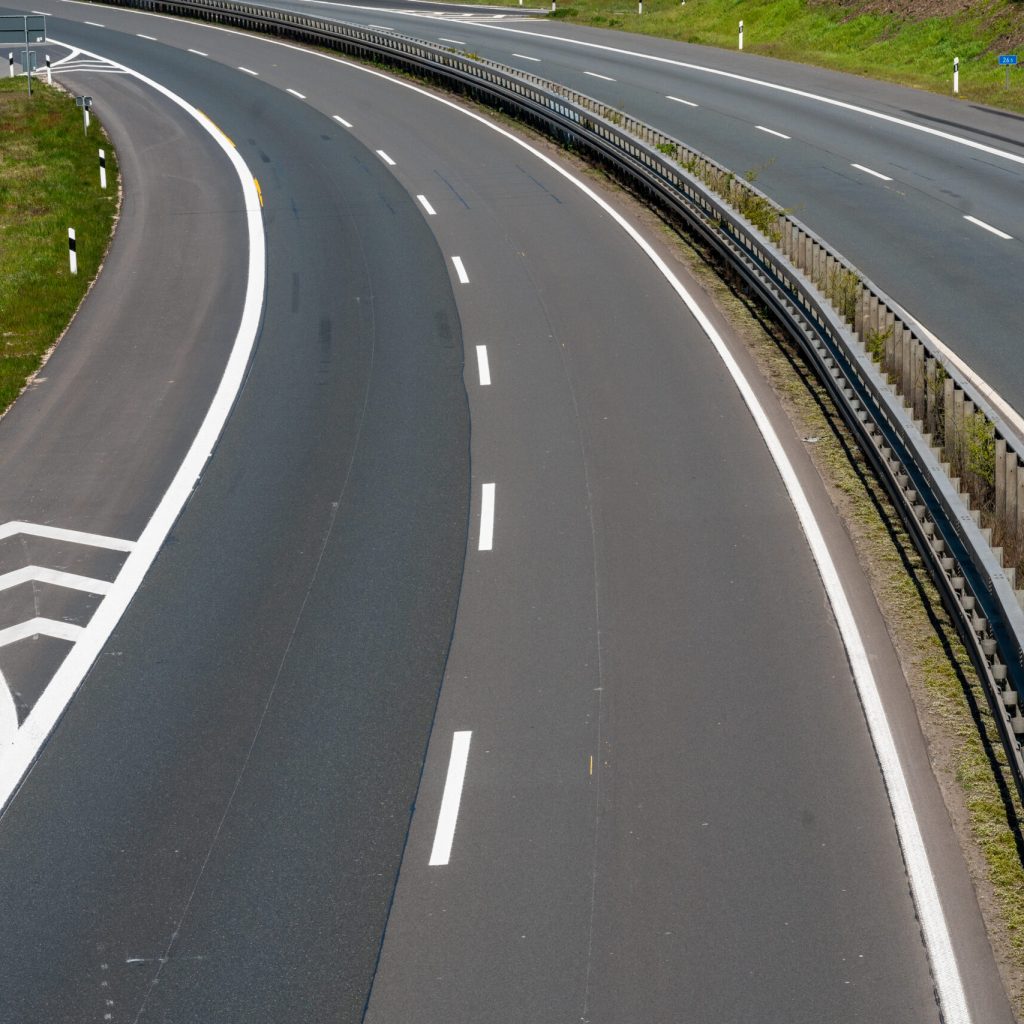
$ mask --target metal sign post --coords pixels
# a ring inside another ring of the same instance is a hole
[[[0,44],[25,46],[22,55],[28,54],[30,43],[44,43],[46,39],[46,17],[42,15],[30,15],[26,16],[0,16]],[[23,68],[26,74],[29,95],[32,95],[32,69],[31,58],[27,58]],[[13,73],[13,59],[10,66]]]
[[[90,122],[90,116],[89,112],[93,102],[91,96],[81,96],[76,98],[76,105],[83,110],[84,130],[87,135]]]
[[[1005,79],[1004,88],[1009,89],[1009,77],[1011,67],[1016,66],[1018,62],[1018,56],[1015,54],[1007,54],[998,56],[999,64],[1005,68]]]

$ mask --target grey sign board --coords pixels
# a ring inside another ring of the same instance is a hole
[[[46,17],[41,15],[30,15],[26,16],[0,16],[0,47],[5,45],[10,46],[19,44],[23,46],[27,43],[42,43],[46,41]]]

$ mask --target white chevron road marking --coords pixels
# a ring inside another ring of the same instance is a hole
[[[44,617],[36,617],[0,630],[0,648],[22,640],[37,636],[47,636],[72,642],[76,641],[83,632],[83,627],[69,623]]]
[[[112,586],[109,582],[72,573],[38,566],[32,565],[0,575],[0,591],[6,590],[27,582],[40,582],[93,594],[106,594]]]
[[[27,535],[119,551],[130,552],[135,546],[135,542],[103,535],[20,521],[11,521],[0,525],[0,540],[19,535]]]

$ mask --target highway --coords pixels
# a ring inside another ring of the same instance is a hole
[[[1024,117],[916,90],[764,57],[524,17],[511,8],[470,17],[387,2],[342,3],[331,0],[276,0],[268,6],[354,23],[382,27],[472,53],[566,85],[626,111],[743,174],[754,171],[758,185],[851,260],[1000,393],[1018,413],[1024,413],[1024,365],[1017,356],[1018,302],[1010,283],[1024,274],[1024,218],[1018,198],[1024,175]],[[756,23],[747,19],[746,40],[756,39]]]
[[[970,1020],[1013,1021],[894,651],[848,539],[804,450],[726,325],[660,240],[625,230],[617,197],[576,178],[554,157],[405,80],[240,33],[70,2],[51,19],[50,36],[79,49],[57,77],[93,97],[116,142],[125,174],[126,211],[104,274],[40,382],[0,424],[3,519],[136,542],[195,436],[249,307],[253,211],[227,149],[259,180],[267,273],[251,360],[214,450],[138,590],[0,820],[0,894],[7,948],[0,975],[2,1021],[602,1021],[938,1022],[935,991],[952,977],[928,949],[857,688],[847,636],[859,632],[898,751],[946,921]],[[124,551],[23,533],[2,540],[4,556],[116,581]],[[24,729],[72,640],[51,637],[0,647],[0,668],[19,688]],[[852,613],[836,617],[794,507],[802,502],[820,528]],[[87,624],[104,606],[55,597],[49,617]],[[203,112],[195,117],[93,53],[138,70]],[[0,628],[38,610],[47,588],[36,582]]]

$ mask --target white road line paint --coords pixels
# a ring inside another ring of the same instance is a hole
[[[32,565],[0,575],[0,592],[28,582],[44,583],[93,594],[108,594],[112,583],[64,571]]]
[[[36,617],[0,630],[0,648],[35,636],[47,636],[72,642],[76,641],[84,631],[83,627],[69,623],[44,617]]]
[[[486,346],[482,345],[477,345],[476,350],[480,383],[483,386],[490,386],[491,380],[488,355]],[[3,577],[0,577],[1,582]]]
[[[195,486],[218,439],[241,386],[255,342],[261,316],[266,273],[263,222],[252,171],[219,130],[193,106],[161,84],[121,64],[117,66],[179,106],[209,133],[234,167],[242,191],[248,232],[246,288],[241,319],[225,369],[207,412],[179,468],[105,598],[12,740],[0,750],[0,808],[5,807],[124,613]],[[89,58],[102,59],[95,53],[83,51]],[[65,45],[58,39],[49,40],[55,45]]]
[[[188,48],[188,52],[198,55],[206,57],[208,56],[208,53],[201,51],[196,49]]]
[[[376,154],[380,157],[383,162],[389,166],[394,166],[396,162],[384,151],[379,149],[380,150],[376,150]]]
[[[447,42],[458,45],[466,45],[465,41],[449,38],[443,37],[439,37],[439,41]]]
[[[892,181],[892,178],[865,166],[857,163],[851,163],[851,166],[867,174],[884,181]]]
[[[253,76],[258,76],[259,73],[253,70],[243,66],[238,66],[238,70]]]
[[[137,37],[140,38],[151,41],[157,41],[157,38],[152,36],[141,33],[136,33]]]
[[[837,569],[793,467],[754,392],[711,321],[657,252],[623,216],[582,180],[525,140],[478,114],[421,87],[345,59],[309,50],[288,42],[267,39],[267,45],[280,46],[359,71],[437,102],[491,130],[535,157],[586,195],[622,228],[655,265],[700,324],[726,366],[763,437],[795,507],[839,627],[889,797],[911,889],[946,1024],[971,1024],[955,953],[907,783],[863,641]],[[843,107],[939,136],[948,134],[809,93],[803,95],[837,107]],[[980,150],[992,149],[951,135],[951,139]],[[758,84],[799,95],[799,90],[750,80]],[[743,80],[743,76],[692,66],[697,69]],[[212,30],[249,36],[237,30],[207,25]],[[1024,158],[994,150],[996,154],[1024,164]],[[531,35],[536,33],[503,27],[499,30]],[[616,50],[602,44],[582,43],[599,49]],[[666,63],[688,66],[665,58],[650,58]],[[582,42],[543,34],[560,42]]]
[[[0,526],[0,540],[19,535],[26,535],[118,551],[131,552],[135,546],[135,542],[103,535],[22,521],[10,521]]]
[[[48,12],[37,10],[32,10],[31,13],[39,15],[47,16],[48,17],[53,16]]]
[[[736,81],[810,100],[916,131],[1023,165],[1023,156],[925,125],[851,103],[792,87],[710,67],[679,60],[582,40],[483,22],[476,27],[555,41],[562,44],[584,47],[682,68]]]
[[[583,74],[588,76],[597,78],[603,80],[613,82],[617,80],[613,78],[605,75],[604,75],[588,71],[584,71]]]
[[[482,487],[480,532],[479,537],[478,550],[485,551],[492,550],[493,546],[494,519],[495,513],[495,483],[483,483]]]
[[[534,62],[542,62],[540,58],[538,58],[519,53],[512,53],[512,56],[518,58],[523,59]]]
[[[778,131],[772,129],[761,125],[755,125],[756,129],[768,134],[778,137],[785,140],[790,140],[791,137]]]
[[[993,226],[970,215],[964,215],[964,219],[989,232],[1005,240],[1012,240],[1012,236]]]
[[[85,21],[84,23],[91,26],[96,27],[105,27],[105,25],[101,23],[97,23],[92,21]]]
[[[694,108],[699,107],[697,103],[667,94],[666,99],[671,101],[689,106]]]
[[[421,204],[428,215],[435,216],[436,212],[428,200],[425,195],[420,194],[415,197]]]
[[[288,93],[304,101],[306,98],[305,94],[303,94],[292,88],[289,87],[285,89]]]
[[[429,865],[434,866],[447,865],[450,860],[471,740],[472,731],[458,731],[453,734],[451,753]]]
[[[347,128],[353,128],[352,124],[343,118],[338,115],[333,115],[334,120],[339,123],[343,126]]]
[[[455,256],[452,260],[459,282],[463,284],[469,284],[469,278],[462,261],[461,257]]]

